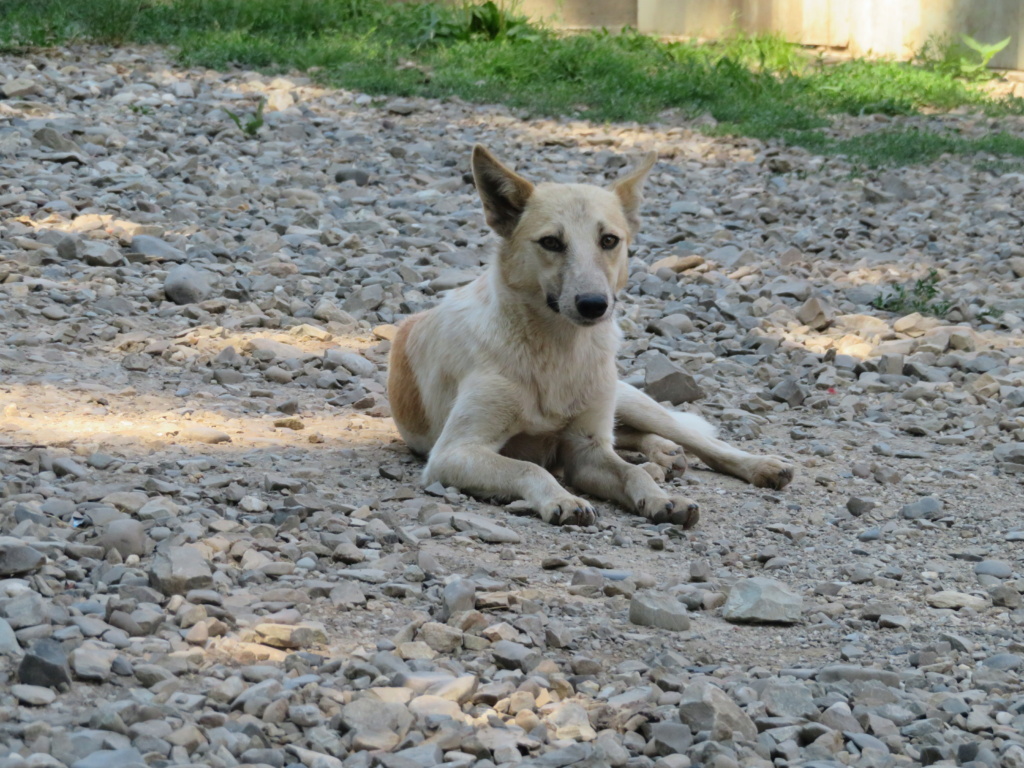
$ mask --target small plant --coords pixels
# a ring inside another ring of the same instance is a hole
[[[915,281],[910,289],[900,284],[893,284],[870,304],[876,309],[901,314],[917,313],[942,317],[948,314],[954,304],[950,300],[939,299],[939,275],[935,269],[931,269],[927,275]]]
[[[257,135],[259,130],[264,124],[263,114],[266,100],[261,97],[254,114],[247,119],[244,124],[239,116],[230,110],[224,109],[229,117],[246,136],[253,137]]]
[[[961,35],[960,41],[955,41],[948,37],[930,38],[914,59],[925,68],[940,74],[973,82],[991,79],[995,75],[987,68],[992,59],[1010,43],[1011,37],[992,44],[984,44],[967,35]]]

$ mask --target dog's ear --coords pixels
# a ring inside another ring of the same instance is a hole
[[[638,166],[626,176],[614,182],[611,189],[618,196],[629,224],[631,237],[636,235],[640,226],[639,210],[643,199],[642,188],[646,177],[657,160],[657,154],[653,151],[646,154]]]
[[[484,207],[487,223],[499,235],[504,238],[510,238],[534,189],[531,183],[505,166],[484,147],[478,144],[473,147],[472,158],[472,169],[475,184]]]

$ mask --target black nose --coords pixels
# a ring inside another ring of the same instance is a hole
[[[583,294],[575,296],[575,305],[577,310],[581,316],[587,319],[597,319],[604,315],[608,307],[608,300],[603,294]]]

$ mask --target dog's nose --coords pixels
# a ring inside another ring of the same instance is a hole
[[[595,294],[591,293],[578,295],[575,298],[576,309],[582,317],[592,320],[597,319],[604,315],[608,307],[608,299],[602,294]]]

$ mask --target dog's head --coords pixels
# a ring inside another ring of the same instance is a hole
[[[474,179],[484,207],[488,224],[504,239],[500,265],[504,282],[539,307],[559,314],[578,326],[594,325],[611,317],[616,293],[624,287],[628,276],[628,245],[638,230],[642,185],[657,157],[651,151],[638,167],[607,189],[591,185],[543,183],[534,185],[500,163],[489,151],[479,144],[473,149],[472,164]]]

